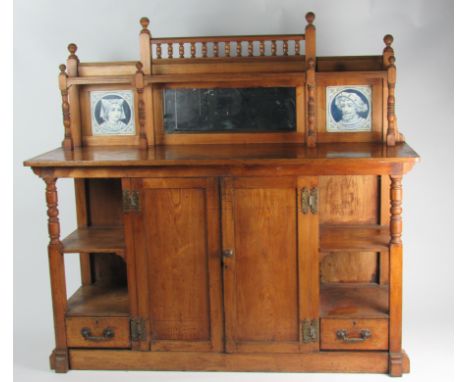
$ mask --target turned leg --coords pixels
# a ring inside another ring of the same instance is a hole
[[[391,215],[390,220],[390,248],[389,252],[390,260],[390,294],[389,298],[390,312],[389,337],[389,374],[392,376],[401,376],[403,372],[403,357],[401,340],[402,334],[402,243],[401,239],[402,227],[402,219],[401,215],[402,211],[402,192],[401,175],[391,176],[390,199],[391,206],[390,211]]]
[[[67,372],[69,369],[68,354],[66,340],[65,315],[67,307],[66,287],[63,251],[63,247],[60,238],[60,227],[58,215],[58,199],[55,178],[45,178],[46,188],[46,195],[48,222],[49,241],[48,250],[49,263],[51,286],[56,347],[51,355],[50,360],[51,367],[57,372]]]

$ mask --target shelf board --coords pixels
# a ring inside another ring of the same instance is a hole
[[[126,286],[106,286],[94,284],[92,285],[81,286],[72,296],[68,301],[67,317],[76,316],[129,316],[129,309],[128,292]]]
[[[322,284],[320,292],[320,309],[322,318],[388,318],[389,306],[388,287],[379,285],[369,284],[361,284],[343,283],[341,284]]]
[[[388,244],[390,240],[390,235],[388,226],[372,225],[355,225],[351,226],[343,225],[320,225],[320,252],[341,252],[352,251],[375,252],[379,252],[388,250]]]
[[[363,168],[367,166],[375,167],[373,171],[366,169],[368,174],[382,171],[384,166],[404,165],[409,169],[411,165],[418,161],[418,154],[406,143],[390,146],[375,142],[354,142],[350,143],[322,143],[314,148],[309,148],[303,144],[280,144],[276,143],[266,144],[210,144],[208,150],[205,144],[191,145],[170,145],[150,147],[146,150],[142,150],[138,147],[106,146],[99,146],[77,147],[72,150],[68,150],[61,147],[33,158],[24,162],[24,166],[53,168],[64,167],[68,168],[79,167],[109,167],[140,166],[144,167],[159,166],[169,167],[176,166],[187,166],[214,165],[218,166],[233,165],[239,166],[262,165],[269,165],[280,166],[293,165],[316,166],[317,172],[324,173],[324,168],[330,166],[329,170],[336,174],[337,165],[346,166],[347,172],[362,175]],[[355,168],[351,168],[351,162]]]
[[[64,253],[116,253],[123,256],[125,248],[123,227],[89,227],[85,228],[79,228],[73,232],[62,241],[64,249]]]

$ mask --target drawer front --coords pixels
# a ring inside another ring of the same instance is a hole
[[[321,349],[326,350],[388,350],[388,319],[321,319],[320,337],[321,339]]]
[[[130,342],[129,319],[126,317],[70,317],[66,319],[67,341],[68,347],[106,348],[130,348]]]

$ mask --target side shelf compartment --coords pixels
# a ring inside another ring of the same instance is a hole
[[[321,350],[388,350],[388,329],[389,310],[388,303],[388,286],[342,283],[338,284],[321,285],[321,315],[320,328]]]
[[[130,319],[128,311],[128,293],[126,287],[104,286],[94,284],[89,286],[83,286],[77,290],[73,296],[69,299],[66,323],[67,344],[71,347],[100,348],[130,348]]]
[[[81,260],[82,286],[68,299],[65,320],[67,345],[71,348],[95,348],[130,349],[132,345],[130,325],[131,321],[128,278],[129,274],[122,216],[122,188],[120,179],[84,179],[76,181],[78,228],[62,240],[63,253],[79,254]]]

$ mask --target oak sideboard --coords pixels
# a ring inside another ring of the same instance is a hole
[[[48,247],[56,345],[50,357],[51,368],[60,373],[75,369],[330,372],[373,372],[399,376],[409,371],[409,360],[402,348],[402,178],[419,159],[399,131],[395,110],[396,69],[392,35],[384,36],[383,54],[372,56],[316,57],[315,14],[307,13],[305,32],[297,35],[225,36],[152,38],[148,18],[141,18],[138,62],[84,63],[77,58],[77,44],[70,44],[66,65],[60,65],[59,84],[63,117],[64,139],[61,147],[25,162],[45,183],[50,242]],[[76,196],[77,229],[68,235],[61,235],[56,181],[62,178],[73,178]],[[67,299],[64,256],[80,256],[82,286]]]

